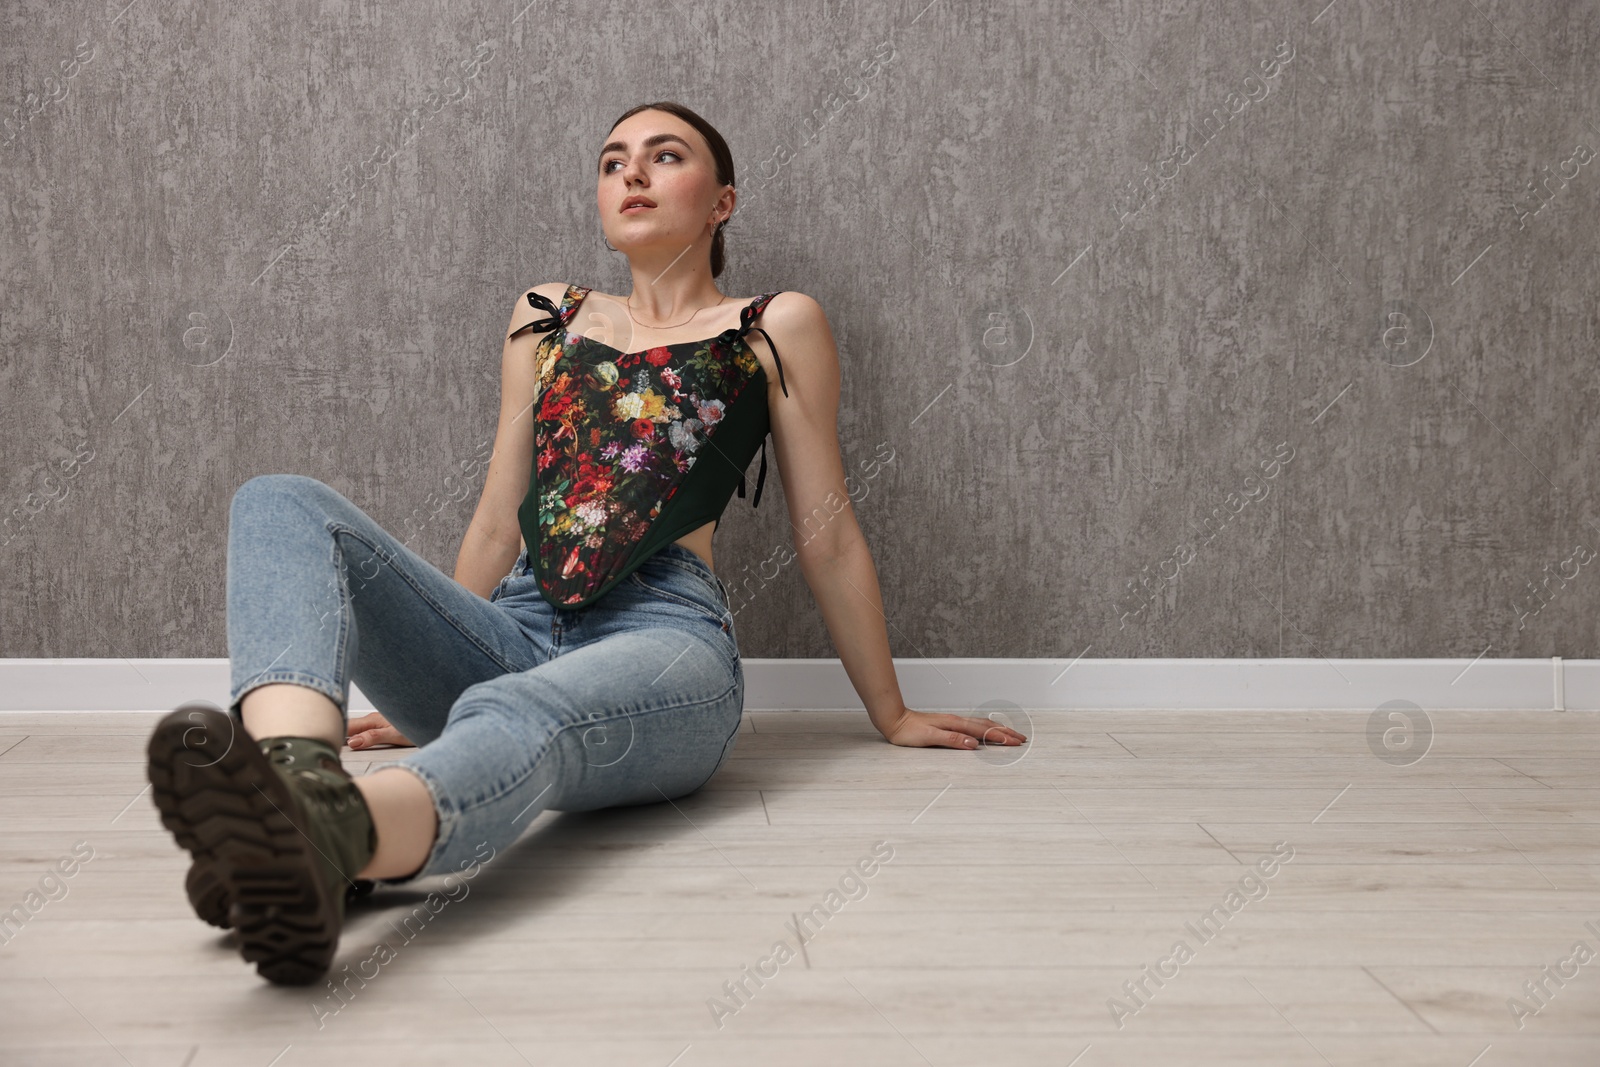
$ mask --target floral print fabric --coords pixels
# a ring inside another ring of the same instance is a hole
[[[731,403],[764,371],[745,338],[754,317],[777,293],[760,296],[741,312],[741,327],[712,337],[625,353],[565,329],[588,288],[569,285],[559,310],[540,298],[558,323],[540,344],[541,391],[536,404],[535,462],[529,493],[518,513],[525,531],[537,529],[530,548],[542,593],[552,604],[570,608],[594,600],[630,569],[630,555],[672,501],[689,471],[713,451],[717,429]]]

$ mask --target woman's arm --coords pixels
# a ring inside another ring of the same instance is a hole
[[[782,392],[777,375],[769,372],[769,407],[777,461],[800,565],[847,673],[874,726],[893,744],[915,747],[976,748],[981,738],[989,743],[1015,745],[1027,740],[1023,735],[987,718],[915,712],[905,706],[894,670],[879,586],[870,551],[853,512],[839,447],[837,420],[841,382],[837,349],[823,308],[803,293],[786,292],[773,299],[763,314],[764,326],[778,343],[787,395]]]
[[[502,391],[498,428],[481,498],[461,544],[454,576],[456,581],[486,599],[513,565],[522,547],[516,513],[530,481],[534,437],[532,407],[538,392],[538,368],[534,366],[534,349],[542,335],[531,332],[502,343]],[[347,737],[351,749],[367,749],[377,745],[413,745],[379,712],[348,718]],[[526,290],[518,295],[506,336],[541,314],[528,303]],[[564,283],[547,283],[533,289],[557,303],[565,293]]]
[[[502,388],[498,427],[482,493],[458,554],[454,576],[457,582],[486,599],[515,562],[522,546],[517,511],[527,492],[532,471],[535,417],[532,410],[539,391],[535,349],[548,332],[529,331],[502,344]],[[506,336],[528,322],[546,315],[528,303],[526,291],[518,294]],[[545,283],[532,289],[559,304],[566,287],[563,283]]]

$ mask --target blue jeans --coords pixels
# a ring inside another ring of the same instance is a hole
[[[670,542],[598,600],[582,609],[555,608],[540,595],[525,549],[486,601],[395,539],[348,499],[317,479],[288,473],[252,477],[237,490],[231,502],[227,554],[227,632],[231,674],[229,714],[243,727],[239,703],[252,688],[274,682],[296,683],[329,696],[346,722],[352,680],[396,728],[419,748],[396,761],[419,776],[431,793],[440,823],[437,838],[424,867],[408,877],[377,880],[397,885],[425,875],[452,873],[516,840],[542,810],[575,811],[656,802],[694,792],[717,772],[733,750],[743,707],[744,679],[727,589],[696,552]]]

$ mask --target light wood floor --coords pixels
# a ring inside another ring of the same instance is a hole
[[[1097,1067],[1200,1064],[1365,1067],[1591,1067],[1600,1062],[1600,717],[1584,713],[1433,713],[1434,747],[1410,767],[1386,764],[1369,751],[1364,713],[1035,713],[1029,750],[905,750],[884,744],[862,716],[831,713],[752,713],[732,759],[706,790],[672,804],[574,816],[547,813],[432,916],[423,901],[441,878],[353,905],[338,961],[373,976],[336,1001],[326,989],[272,987],[190,911],[181,884],[189,860],[160,826],[146,787],[142,751],[157,714],[0,715],[0,909],[12,908],[81,840],[94,854],[0,951],[0,1062],[12,1067],[436,1064],[668,1067],[816,1065]],[[1523,990],[1583,941],[1595,955],[1537,1002]],[[783,941],[792,953],[739,1004],[724,992]],[[893,857],[832,902],[826,895],[882,841]],[[1182,940],[1191,952],[1136,1001],[1125,992]],[[1229,902],[1228,894],[1279,841],[1294,857]],[[799,952],[788,924],[817,904],[836,908]],[[409,750],[344,754],[354,772]],[[420,906],[430,920],[406,938],[391,924]],[[1214,907],[1225,917],[1208,941],[1191,930]],[[1507,1004],[1515,996],[1536,1012],[1517,1025]],[[708,1001],[724,1002],[720,1028]]]

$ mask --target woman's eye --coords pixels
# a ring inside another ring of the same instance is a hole
[[[611,159],[603,163],[601,168],[602,174],[609,174],[613,165],[623,162],[621,159]],[[670,156],[677,160],[682,158],[680,154],[672,150],[663,150],[654,158],[659,162],[663,156]]]

